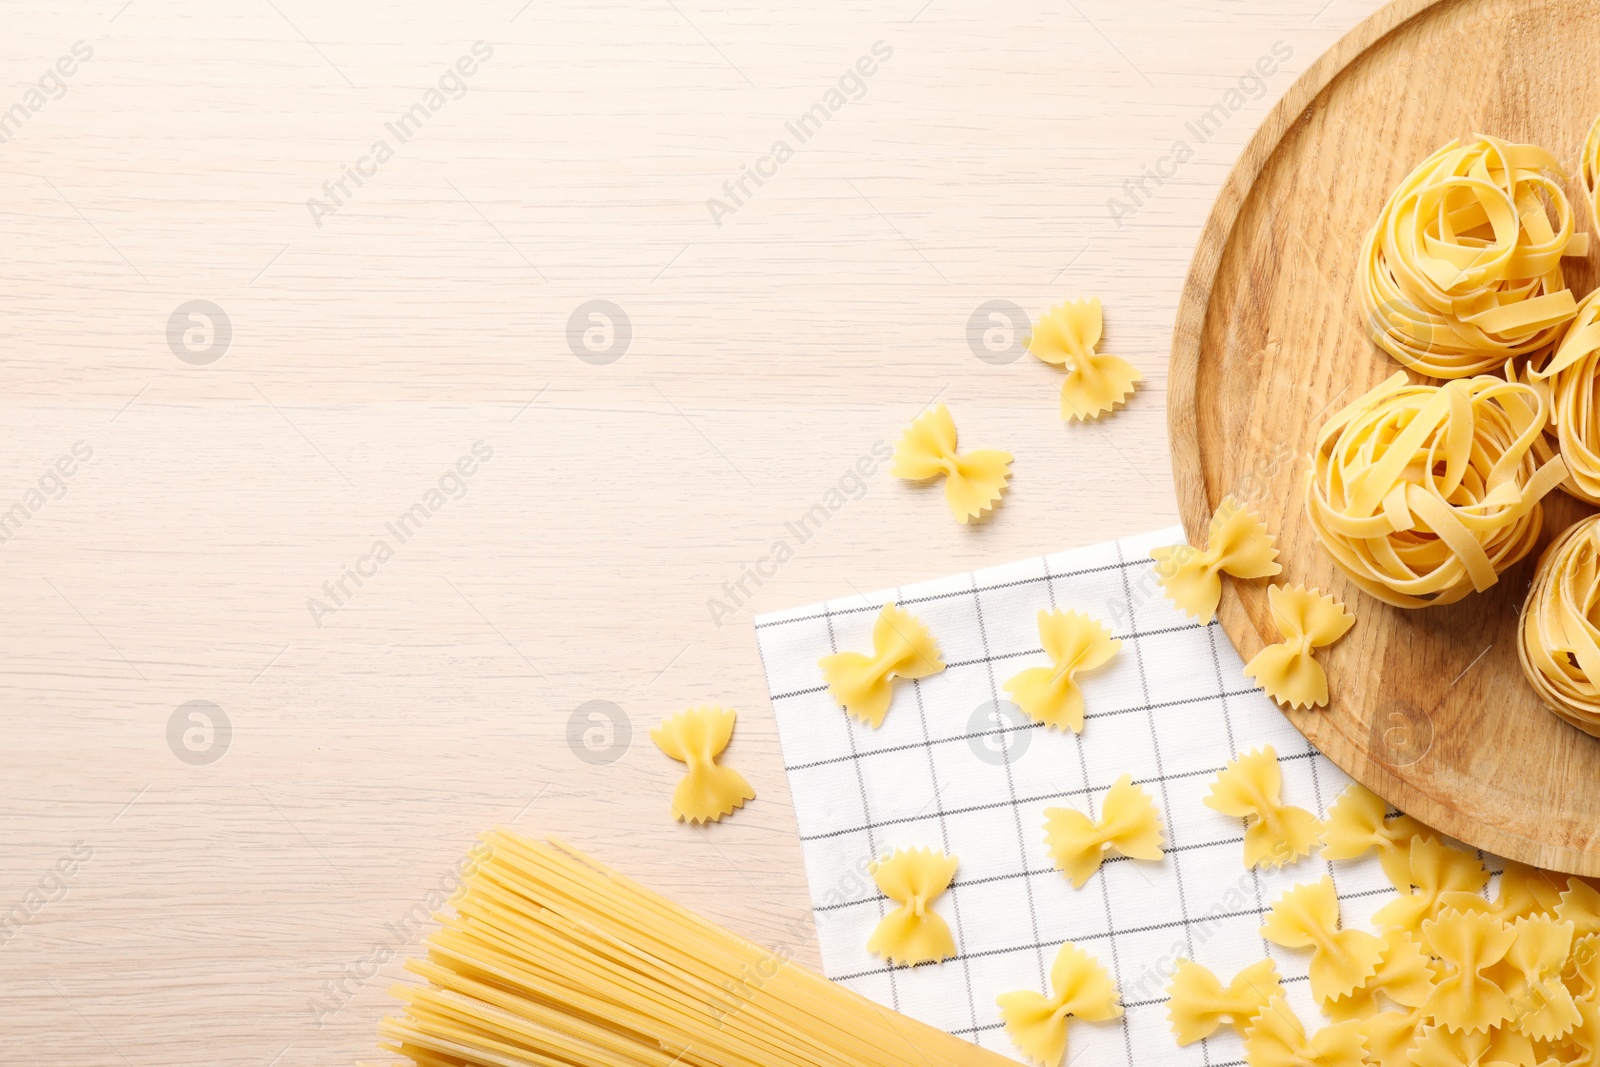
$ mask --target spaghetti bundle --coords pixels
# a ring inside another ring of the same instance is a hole
[[[1523,611],[1518,652],[1525,676],[1543,701],[1560,716],[1591,735],[1600,736],[1600,516],[1594,516],[1572,526],[1544,551]]]
[[[499,829],[483,836],[492,853],[467,879],[455,913],[427,942],[427,958],[407,963],[428,984],[396,986],[404,1013],[380,1023],[381,1046],[421,1067],[813,1067],[817,1065],[884,1067],[1010,1067],[1011,1061],[876,1004],[790,962],[787,953],[764,950],[637,885],[566,845],[539,842]]]
[[[1558,328],[1575,314],[1576,302],[1562,275],[1561,258],[1587,254],[1588,235],[1576,232],[1572,207],[1563,187],[1567,177],[1555,157],[1542,148],[1482,136],[1467,145],[1453,140],[1409,174],[1385,205],[1362,250],[1365,282],[1360,288],[1363,311],[1373,340],[1408,368],[1436,378],[1459,379],[1500,367],[1513,357],[1534,353],[1551,343]]]
[[[1401,371],[1336,414],[1318,431],[1305,488],[1306,508],[1315,536],[1343,571],[1367,593],[1398,608],[1448,604],[1493,585],[1501,572],[1525,557],[1537,541],[1542,521],[1541,499],[1565,477],[1565,466],[1558,456],[1540,465],[1533,449],[1546,425],[1544,395],[1531,385],[1484,375],[1439,386],[1409,384]]]
[[[1525,378],[1549,391],[1550,415],[1546,433],[1553,437],[1568,470],[1568,477],[1561,487],[1573,496],[1588,503],[1600,505],[1600,290],[1594,291],[1579,306],[1578,311],[1549,359],[1529,363]]]

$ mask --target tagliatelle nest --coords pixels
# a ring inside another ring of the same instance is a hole
[[[1484,375],[1439,386],[1412,384],[1400,372],[1331,417],[1318,432],[1305,485],[1306,510],[1316,537],[1341,569],[1362,589],[1387,604],[1408,608],[1451,603],[1496,584],[1499,574],[1525,557],[1537,541],[1543,518],[1539,501],[1563,480],[1567,468],[1558,456],[1541,464],[1534,449],[1548,421],[1545,396],[1532,385]]]
[[[1523,610],[1518,646],[1523,672],[1542,700],[1559,716],[1591,735],[1600,736],[1600,516],[1593,516],[1571,527],[1545,550]]]
[[[1567,177],[1555,157],[1543,148],[1481,136],[1470,143],[1450,142],[1416,168],[1390,197],[1362,249],[1364,284],[1358,288],[1371,339],[1407,367],[1435,378],[1458,379],[1500,367],[1513,357],[1534,353],[1550,344],[1558,328],[1575,314],[1576,302],[1562,275],[1561,258],[1588,254],[1588,235],[1576,231],[1572,207],[1563,187]]]

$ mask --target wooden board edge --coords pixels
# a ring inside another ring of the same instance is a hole
[[[1181,293],[1174,325],[1168,376],[1168,428],[1172,467],[1181,521],[1190,543],[1203,543],[1215,504],[1207,497],[1196,417],[1197,386],[1203,330],[1218,271],[1243,205],[1280,143],[1316,99],[1352,64],[1382,39],[1433,8],[1459,0],[1395,0],[1353,28],[1305,70],[1263,120],[1226,178],[1198,239]],[[1600,855],[1554,845],[1477,823],[1449,803],[1423,792],[1365,756],[1351,739],[1329,737],[1332,724],[1309,721],[1303,716],[1287,716],[1319,749],[1329,742],[1342,742],[1357,767],[1344,767],[1356,779],[1434,828],[1483,849],[1541,867],[1590,876],[1600,875]],[[1225,611],[1230,606],[1236,595],[1231,588],[1225,590]]]

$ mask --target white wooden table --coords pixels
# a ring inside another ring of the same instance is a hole
[[[1041,553],[1176,521],[1164,422],[1168,332],[1193,241],[1227,169],[1267,108],[1314,57],[1378,5],[1374,0],[1095,0],[987,5],[950,0],[731,6],[689,0],[367,5],[10,0],[5,6],[0,161],[4,437],[0,437],[0,669],[8,720],[0,785],[0,1023],[10,1063],[295,1066],[369,1060],[388,985],[426,930],[424,914],[476,831],[498,822],[559,835],[755,939],[787,941],[808,903],[784,774],[750,624],[752,613]],[[1107,348],[1140,366],[1146,381],[1129,408],[1098,426],[1064,426],[1057,412],[1059,371],[969,342],[969,318],[991,300],[1036,314],[1052,301],[1093,292],[1106,301]],[[966,444],[1015,452],[1014,487],[993,522],[969,529],[951,522],[938,491],[848,472],[934,398],[951,406]],[[741,711],[728,761],[748,774],[760,798],[704,832],[671,822],[665,797],[680,772],[645,737],[660,716],[700,702]],[[785,531],[843,480],[848,498],[803,545]],[[788,536],[795,555],[757,583],[740,577]]]

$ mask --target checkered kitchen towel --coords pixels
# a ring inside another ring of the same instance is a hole
[[[759,617],[755,622],[796,809],[825,974],[872,999],[1021,1060],[1001,1025],[994,998],[1011,989],[1048,990],[1048,970],[1060,943],[1069,939],[1100,960],[1121,989],[1125,1013],[1120,1021],[1072,1024],[1068,1060],[1100,1066],[1161,1064],[1224,1067],[1242,1062],[1242,1043],[1230,1029],[1181,1050],[1168,1029],[1165,988],[1178,955],[1200,961],[1224,979],[1267,954],[1276,960],[1293,1005],[1309,1025],[1319,1021],[1305,980],[1308,954],[1271,946],[1258,934],[1263,913],[1283,889],[1333,872],[1346,922],[1364,925],[1392,891],[1374,859],[1332,867],[1314,856],[1276,872],[1248,872],[1242,864],[1242,824],[1201,804],[1217,772],[1241,750],[1272,744],[1282,765],[1285,801],[1321,814],[1350,780],[1306,742],[1242,672],[1242,662],[1218,625],[1199,626],[1167,602],[1155,580],[1150,549],[1183,541],[1180,527],[1009,565]],[[954,931],[959,955],[940,964],[890,970],[864,947],[873,928],[890,907],[866,873],[870,860],[898,847],[940,848],[960,859],[953,886],[935,905]],[[1046,664],[1035,624],[1039,609],[1077,609],[1106,622],[1124,643],[1108,665],[1083,679],[1087,713],[1081,736],[1040,728],[1005,700],[1003,682],[1024,668]],[[870,651],[874,615],[891,598],[927,624],[941,646],[947,670],[919,682],[900,682],[883,727],[873,730],[844,715],[827,693],[816,662],[833,651]],[[1042,837],[1046,807],[1071,806],[1097,816],[1105,790],[1127,772],[1155,799],[1166,834],[1168,855],[1159,863],[1112,859],[1078,891],[1052,865]]]

